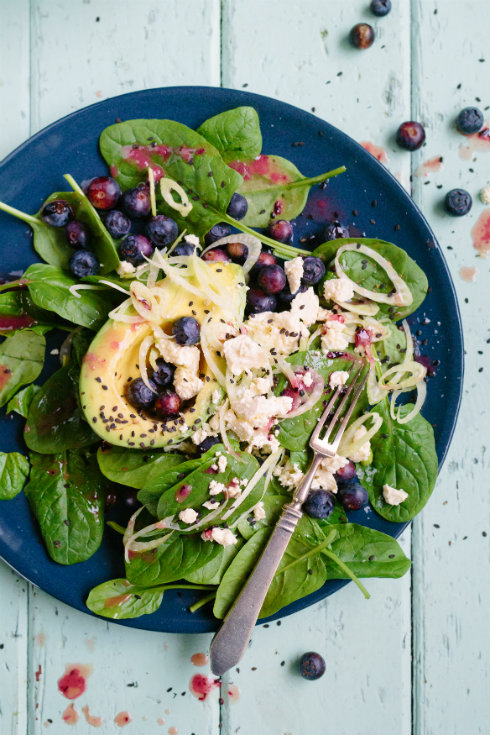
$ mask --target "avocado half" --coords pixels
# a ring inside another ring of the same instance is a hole
[[[80,377],[80,400],[86,419],[92,428],[99,436],[110,444],[137,449],[161,448],[178,443],[198,429],[200,424],[212,415],[223,396],[223,390],[219,385],[201,353],[200,373],[204,375],[203,386],[195,398],[192,406],[180,413],[176,419],[163,422],[137,411],[126,399],[126,388],[131,380],[141,375],[138,366],[140,344],[144,338],[152,334],[152,327],[148,322],[128,324],[109,319],[96,335],[83,359]],[[237,264],[217,262],[205,264],[213,270],[213,286],[217,293],[229,295],[227,312],[223,313],[215,304],[202,299],[166,278],[158,283],[161,289],[160,300],[165,317],[159,325],[166,332],[171,334],[171,323],[183,316],[194,316],[200,323],[209,318],[242,321],[246,302],[246,289],[243,269]],[[214,351],[214,360],[224,371],[225,365],[223,358]],[[199,287],[196,277],[185,278],[192,286]],[[127,314],[137,314],[129,305]],[[211,399],[215,392],[215,402]]]

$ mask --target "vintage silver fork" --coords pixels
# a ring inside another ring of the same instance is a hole
[[[210,651],[211,669],[214,674],[220,676],[240,661],[249,642],[261,608],[275,573],[283,556],[290,539],[302,514],[302,506],[308,496],[316,471],[323,458],[335,456],[342,436],[352,413],[366,382],[368,373],[364,369],[364,363],[357,369],[353,364],[346,387],[338,386],[325,408],[311,437],[309,443],[314,452],[312,464],[294,493],[292,501],[285,506],[282,514],[258,562],[232,607],[227,614],[220,629],[212,641]],[[342,397],[327,426],[324,436],[320,439],[320,434],[341,394]]]

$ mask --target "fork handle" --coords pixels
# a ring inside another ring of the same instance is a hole
[[[211,671],[219,677],[239,662],[245,651],[250,639],[261,608],[273,578],[302,513],[297,503],[293,502],[286,506],[260,558],[251,575],[224,620],[223,624],[211,643],[210,652]]]

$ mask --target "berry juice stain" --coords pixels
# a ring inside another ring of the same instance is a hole
[[[115,724],[119,727],[123,727],[131,722],[132,719],[130,714],[126,711],[122,711],[117,714],[114,719]]]
[[[436,156],[426,161],[416,168],[414,172],[414,176],[421,177],[426,177],[431,173],[439,171],[443,165],[443,156]]]
[[[388,160],[388,156],[385,150],[380,146],[378,146],[371,142],[367,141],[364,141],[359,143],[363,147],[380,162],[387,165]]]
[[[488,123],[486,123],[480,132],[470,135],[464,135],[466,142],[461,144],[459,147],[459,156],[464,160],[469,160],[476,151],[486,152],[490,151],[490,129]]]
[[[472,267],[461,267],[459,272],[460,276],[464,281],[469,282],[474,282],[476,277],[476,268]]]
[[[480,256],[485,257],[490,250],[490,209],[485,209],[473,227],[471,231],[473,242],[473,246],[478,252]],[[1,377],[1,366],[0,368],[0,379]]]
[[[199,667],[208,665],[207,664],[209,659],[206,653],[203,653],[199,652],[201,653],[196,653],[192,655],[190,660],[193,665]]]
[[[101,727],[102,723],[102,718],[95,716],[90,713],[89,706],[85,705],[82,709],[86,722],[91,726],[96,728]]]
[[[77,723],[79,719],[79,715],[75,708],[72,702],[64,711],[62,715],[63,721],[67,724],[73,726]]]
[[[65,674],[58,681],[58,689],[65,697],[72,700],[75,699],[85,692],[87,685],[86,681],[92,672],[93,668],[89,665],[77,664],[70,664],[66,666]]]
[[[240,696],[240,692],[238,686],[234,684],[230,684],[227,690],[228,697],[231,702],[236,702],[239,700]]]
[[[210,693],[216,688],[220,686],[220,680],[202,675],[203,674],[196,674],[191,678],[189,687],[191,693],[200,701],[205,701]]]

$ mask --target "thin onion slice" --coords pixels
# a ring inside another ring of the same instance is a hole
[[[413,419],[420,411],[422,407],[426,397],[427,389],[427,385],[425,381],[421,381],[417,386],[417,396],[416,401],[412,410],[405,416],[401,418],[400,411],[400,406],[398,409],[397,416],[396,418],[398,423],[403,424],[407,423]]]
[[[112,320],[130,324],[136,324],[143,323],[145,320],[138,315],[133,315],[125,313],[129,307],[132,307],[132,302],[131,298],[127,299],[109,313],[108,316]]]
[[[227,411],[229,407],[229,401],[230,400],[226,399],[219,410],[218,414],[219,422],[219,429],[222,442],[226,449],[228,453],[236,459],[239,459],[239,457],[231,445],[229,441],[226,429],[225,422],[225,416]]]
[[[157,299],[155,293],[149,288],[142,283],[137,281],[132,281],[130,288],[131,300],[133,308],[145,321],[154,322],[159,322],[161,317]]]
[[[370,316],[375,316],[378,312],[380,307],[376,304],[358,303],[352,303],[341,301],[334,302],[339,305],[343,309],[355,315]]]
[[[324,381],[321,375],[314,370],[310,369],[309,371],[313,379],[313,385],[311,393],[305,393],[305,400],[298,407],[287,414],[285,418],[293,418],[303,414],[312,408],[320,399],[323,394],[324,388]]]
[[[393,366],[385,371],[378,381],[379,388],[383,390],[396,390],[414,387],[423,380],[426,374],[426,368],[418,362],[412,361]],[[391,375],[396,376],[390,381],[385,380]],[[408,377],[404,378],[402,377],[408,374]]]
[[[277,366],[284,375],[292,387],[296,387],[296,376],[293,368],[285,359],[276,354],[275,359]]]
[[[236,498],[234,502],[227,510],[224,514],[222,520],[224,521],[232,515],[244,501],[252,491],[264,475],[266,475],[271,466],[276,467],[279,460],[284,450],[281,449],[270,455],[259,468],[252,477],[240,495]]]
[[[155,182],[154,172],[151,166],[148,169],[148,173],[149,189],[151,210],[152,216],[155,217],[157,213],[156,206]]]
[[[346,457],[350,456],[355,453],[376,434],[382,425],[383,420],[380,414],[368,412],[357,419],[349,426],[341,440],[338,451],[339,455]],[[355,440],[354,438],[357,431],[368,419],[372,419],[372,425],[359,439]]]
[[[200,346],[207,364],[219,384],[226,390],[226,376],[221,370],[214,358],[214,357],[209,347],[208,338],[206,330],[202,329],[201,332]]]
[[[188,215],[192,209],[192,205],[187,194],[181,185],[169,178],[165,177],[160,179],[160,191],[163,199],[169,206],[179,212],[184,218]],[[174,199],[172,192],[174,192],[180,197],[181,201],[179,202]]]
[[[245,274],[247,274],[256,263],[260,254],[262,248],[261,241],[255,236],[245,233],[237,233],[221,238],[214,242],[202,252],[201,257],[210,250],[224,246],[228,244],[237,242],[244,245],[248,248],[248,255],[242,267]]]
[[[413,301],[413,296],[408,286],[388,260],[371,248],[359,243],[351,243],[340,247],[336,253],[335,262],[335,267],[337,276],[348,280],[356,293],[375,302],[384,303],[400,306],[409,306]],[[361,286],[346,275],[340,263],[340,257],[343,253],[349,251],[364,254],[373,260],[384,269],[393,284],[395,289],[395,293],[390,295],[369,290]]]
[[[156,393],[157,392],[152,386],[150,382],[148,377],[147,362],[148,354],[152,348],[154,344],[154,336],[146,336],[142,341],[139,348],[138,362],[141,375],[141,377],[144,383],[152,392]]]
[[[68,289],[71,294],[77,298],[81,299],[81,295],[77,292],[80,290],[106,290],[104,286],[102,286],[91,284],[75,284],[71,286]],[[127,294],[127,290],[123,292]]]

